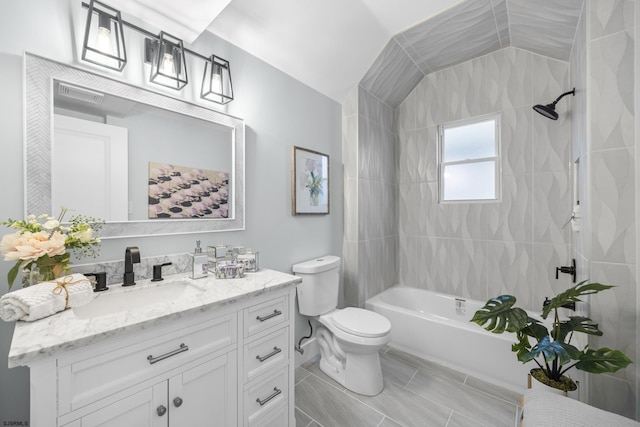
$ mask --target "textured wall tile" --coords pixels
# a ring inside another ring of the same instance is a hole
[[[418,199],[416,194],[418,184],[410,183],[400,183],[398,186],[398,232],[400,236],[415,236],[418,231]]]
[[[500,116],[501,130],[501,154],[503,175],[505,178],[510,175],[519,175],[533,172],[533,159],[534,147],[532,118],[533,112],[530,106],[515,109],[509,108],[503,109]]]
[[[590,337],[590,341],[595,348],[606,347],[620,350],[633,360],[637,361],[636,342],[638,333],[636,323],[637,312],[636,308],[637,284],[637,277],[635,271],[635,265],[602,263],[594,262],[592,268],[591,281],[615,286],[615,288],[604,291],[590,297],[591,311],[591,318],[598,324],[603,332],[602,337]],[[631,366],[610,375],[631,381],[635,380],[635,369]]]
[[[417,141],[418,135],[418,131],[410,131],[399,134],[398,149],[398,161],[397,180],[401,183],[414,183],[418,181],[418,145]]]
[[[487,284],[487,241],[480,240],[458,239],[451,239],[449,243],[448,272],[449,280],[448,293],[468,298],[485,301],[489,298]]]
[[[541,115],[534,112],[532,116],[534,155],[534,171],[541,172],[562,171],[566,170],[571,160],[571,120],[565,113],[561,113],[557,121],[550,120]]]
[[[570,246],[565,244],[541,244],[537,243],[533,245],[533,282],[534,286],[531,287],[532,295],[532,304],[528,308],[538,312],[541,310],[543,302],[546,296],[550,298],[564,291],[574,285],[573,280],[571,275],[560,273],[557,280],[555,277],[556,267],[571,265],[571,255]]]
[[[588,198],[589,191],[587,181],[588,168],[587,167],[588,157],[585,155],[579,159],[578,163],[574,165],[573,175],[577,173],[576,181],[578,182],[578,200],[580,203],[577,214],[578,218],[573,222],[580,227],[574,231],[572,227],[572,238],[571,240],[573,249],[586,258],[590,258],[590,220]],[[572,212],[575,208],[575,205],[572,205]]]
[[[343,241],[343,249],[342,253],[343,259],[343,280],[344,300],[346,306],[360,306],[358,300],[358,290],[359,286],[358,281],[358,242]]]
[[[567,61],[572,46],[579,15],[583,4],[583,0],[547,0],[543,2],[533,2],[529,0],[509,0],[508,4],[511,33],[511,45],[530,50],[536,53]]]
[[[488,106],[489,111],[514,108],[526,106],[531,108],[532,100],[531,86],[532,76],[532,53],[519,49],[510,47],[486,56],[487,64],[486,79]]]
[[[406,51],[400,46],[396,40],[391,38],[362,79],[360,85],[384,102],[393,107],[397,106],[414,88],[420,80],[424,77],[424,73],[418,68],[408,55]]]
[[[487,217],[488,205],[483,203],[453,203],[443,207],[447,215],[449,226],[449,231],[448,236],[461,239],[486,239],[487,235]]]
[[[634,150],[630,148],[593,152],[591,156],[592,184],[591,200],[592,230],[591,254],[594,261],[629,263],[635,263],[636,228],[635,221],[635,171]]]
[[[413,59],[425,73],[451,66],[496,50],[502,48],[496,27],[496,23],[490,0],[470,0],[459,4],[432,18],[407,30],[403,34],[407,44],[411,45],[412,49],[409,53]]]
[[[593,150],[626,146],[632,146],[634,142],[634,101],[633,97],[634,89],[634,44],[632,35],[625,31],[591,42],[591,54],[590,65],[591,75],[590,86],[591,96],[595,101],[591,105],[592,110],[591,115],[592,146]]]
[[[623,30],[632,28],[634,24],[634,0],[599,0],[597,1],[592,1],[590,9],[591,13],[591,39],[597,39],[617,32]]]
[[[533,185],[531,175],[508,176],[504,175],[502,183],[502,202],[486,204],[486,215],[488,238],[492,240],[527,242],[532,242],[533,236]]]
[[[381,237],[383,234],[383,226],[382,211],[390,208],[386,206],[381,202],[381,196],[382,188],[380,183],[376,181],[365,179],[358,179],[358,240],[361,241]]]
[[[424,78],[416,88],[416,128],[421,129],[427,127],[436,126],[440,124],[444,121],[445,114],[444,112],[445,106],[448,101],[448,94],[447,85],[448,73],[444,72],[436,72],[428,75]]]
[[[533,74],[532,95],[532,104],[540,104],[545,105],[552,102],[563,93],[572,89],[568,87],[568,63],[537,55],[532,55]],[[556,110],[560,116],[565,114],[571,101],[571,97],[569,96],[562,99],[556,106]]]
[[[350,116],[342,119],[342,159],[343,163],[344,179],[348,179],[357,178],[358,174],[358,116]]]
[[[417,286],[421,288],[439,292],[450,293],[450,273],[448,270],[450,256],[449,243],[449,239],[427,237],[419,236],[417,240],[417,254],[418,258],[417,277]]]
[[[393,126],[395,112],[393,108],[386,103],[378,96],[360,85],[358,89],[358,101],[359,115],[363,116],[374,123],[385,129],[391,130]]]
[[[531,302],[531,286],[533,274],[533,244],[504,241],[489,241],[487,245],[487,270],[488,276],[487,280],[489,297],[492,297],[504,294],[514,295],[522,306],[529,306]]]
[[[438,188],[437,183],[431,182],[429,183],[418,183],[416,190],[416,194],[418,201],[417,221],[418,225],[417,230],[419,235],[435,237],[450,237],[449,210],[447,205],[438,204]]]
[[[436,182],[438,179],[438,128],[435,126],[427,128],[421,129],[417,131],[416,142],[417,154],[416,152],[417,170],[417,181],[422,182]]]
[[[455,117],[459,119],[471,117],[483,114],[489,112],[489,105],[487,101],[486,84],[487,78],[486,74],[487,62],[486,55],[482,57],[465,62],[452,67],[449,70],[448,88],[449,96],[448,104],[450,117]]]
[[[539,243],[568,243],[570,234],[570,226],[566,225],[571,216],[571,186],[568,172],[554,172],[552,173],[536,173],[533,177],[534,198],[533,211],[533,221],[534,225],[533,234],[534,242]]]
[[[417,272],[419,264],[418,259],[417,243],[418,239],[416,236],[405,236],[400,234],[399,238],[398,263],[398,280],[401,285],[416,287],[418,286]]]
[[[510,35],[509,20],[506,0],[491,0],[491,4],[493,9],[493,13],[495,18],[498,35],[501,47],[503,48],[510,45]]]
[[[358,213],[359,209],[358,204],[358,180],[354,179],[344,179],[344,195],[343,193],[344,200],[343,206],[344,212],[344,239],[353,242],[358,240]]]
[[[342,103],[342,118],[353,116],[358,114],[358,95],[359,89],[357,85],[348,92]]]
[[[370,177],[374,168],[373,163],[376,161],[373,157],[376,143],[375,138],[380,138],[380,136],[375,135],[376,126],[363,116],[358,116],[358,146],[357,150],[358,164],[358,177],[362,178],[366,178]]]
[[[396,131],[400,133],[406,133],[416,129],[416,102],[417,98],[415,89],[398,107],[396,110]]]
[[[636,412],[636,396],[633,383],[630,383],[605,374],[599,374],[589,376],[589,386],[590,390],[598,390],[590,393],[590,404],[596,407],[622,415],[635,420]]]

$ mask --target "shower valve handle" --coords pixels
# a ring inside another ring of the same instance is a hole
[[[572,265],[570,266],[564,266],[556,267],[556,279],[560,278],[559,277],[559,273],[563,273],[572,275],[574,284],[576,281],[576,264],[575,259],[572,259]]]

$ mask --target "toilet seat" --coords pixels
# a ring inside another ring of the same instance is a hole
[[[375,312],[363,309],[352,307],[348,307],[334,312],[331,318],[332,323],[341,330],[347,333],[361,337],[373,338],[388,335],[391,329],[391,323],[383,316]]]

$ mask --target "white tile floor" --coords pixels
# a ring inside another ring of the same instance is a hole
[[[419,427],[475,427],[479,426],[502,427],[517,427],[520,395],[461,373],[390,348],[380,354],[385,389],[378,396],[370,397],[359,395],[346,390],[320,371],[317,362],[306,363],[296,370],[296,386],[295,390],[297,427],[390,427],[394,426]]]

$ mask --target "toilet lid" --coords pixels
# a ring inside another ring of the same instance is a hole
[[[332,317],[333,323],[340,329],[351,334],[363,337],[376,337],[383,336],[389,333],[391,325],[388,319],[377,313],[367,310],[351,307],[337,311]]]

